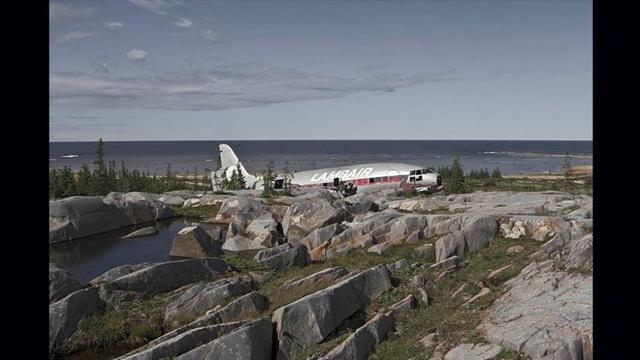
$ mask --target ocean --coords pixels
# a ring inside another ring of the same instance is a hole
[[[105,160],[115,160],[119,167],[122,160],[127,168],[159,174],[165,173],[169,164],[173,171],[181,174],[214,170],[217,164],[216,155],[219,143],[229,144],[249,172],[258,173],[265,169],[268,162],[272,161],[277,171],[286,167],[294,171],[298,171],[352,164],[379,162],[398,162],[415,164],[419,167],[436,167],[451,164],[455,156],[459,156],[465,171],[487,168],[491,171],[498,166],[503,174],[513,174],[559,172],[567,161],[567,153],[572,165],[592,165],[592,141],[534,141],[416,140],[275,140],[271,141],[138,141],[104,142]],[[85,163],[90,166],[95,157],[96,142],[49,142],[49,168],[69,166],[76,171]]]

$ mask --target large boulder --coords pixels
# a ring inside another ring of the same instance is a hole
[[[571,242],[569,249],[569,254],[566,260],[566,266],[569,268],[573,268],[586,271],[593,269],[593,234],[588,234],[579,239]]]
[[[182,360],[222,359],[253,360],[271,360],[273,327],[269,317],[264,317],[239,328],[208,343],[198,347],[176,358]]]
[[[284,243],[284,237],[282,233],[282,227],[274,218],[270,213],[264,213],[250,222],[245,231],[248,237],[254,241],[266,247],[270,247]]]
[[[115,267],[109,270],[97,277],[88,282],[93,286],[97,286],[101,284],[113,281],[116,279],[133,272],[152,265],[152,263],[146,262],[145,263],[135,264],[127,264]]]
[[[149,342],[148,346],[154,346],[188,331],[201,327],[232,322],[252,317],[268,308],[268,299],[262,295],[256,292],[251,293],[241,296],[234,300],[224,307],[218,310],[201,316],[195,320],[174,330],[170,331],[163,335]]]
[[[438,262],[454,255],[461,256],[465,253],[470,252],[475,252],[486,246],[489,242],[493,240],[498,230],[498,221],[492,216],[483,216],[479,217],[465,218],[462,224],[462,229],[453,232],[436,241],[435,248],[436,261]]]
[[[539,263],[535,262],[524,268],[519,275],[504,284],[509,290],[494,302],[486,312],[478,328],[489,341],[515,351],[524,353],[534,359],[559,359],[582,360],[587,358],[585,354],[591,354],[593,326],[592,277],[579,273],[569,273],[555,268],[553,260]]]
[[[138,192],[120,193],[116,192],[112,192],[103,198],[104,204],[114,205],[122,211],[133,224],[146,223],[172,217],[174,216],[173,211],[164,203],[158,200],[162,197],[157,194]]]
[[[311,263],[311,259],[307,249],[304,245],[298,244],[288,249],[284,248],[283,251],[271,256],[267,257],[259,252],[256,256],[254,260],[262,264],[269,269],[274,270],[280,270],[294,266],[303,267]],[[282,245],[288,245],[287,243]]]
[[[203,258],[154,263],[100,285],[100,297],[108,303],[118,303],[125,300],[140,298],[147,298],[156,294],[170,291],[191,283],[202,281],[212,281],[222,277],[231,267],[223,260],[215,258]]]
[[[334,223],[314,230],[309,234],[301,240],[299,242],[307,247],[308,250],[310,251],[316,248],[326,241],[330,240],[332,238],[343,230],[339,224]]]
[[[96,288],[92,287],[76,291],[56,302],[49,305],[49,348],[50,352],[75,333],[79,321],[104,307],[104,305],[100,299]]]
[[[238,252],[239,251],[245,251],[265,249],[266,247],[259,239],[255,241],[244,236],[237,234],[227,238],[222,246],[222,250]]]
[[[245,196],[235,196],[226,198],[223,200],[220,208],[215,218],[216,221],[229,223],[235,218],[242,218],[242,222],[246,225],[249,221],[254,219],[265,213],[267,210],[266,206],[261,202],[255,199]]]
[[[249,277],[237,277],[221,279],[210,283],[203,283],[195,284],[185,291],[177,298],[168,304],[165,311],[164,322],[165,329],[175,328],[184,318],[191,317],[196,317],[217,306],[223,304],[234,298],[251,292],[254,285],[253,280]]]
[[[69,272],[53,263],[49,263],[49,302],[55,302],[82,288],[82,287],[72,276]]]
[[[282,225],[285,237],[290,241],[294,241],[302,239],[314,230],[334,223],[338,223],[350,219],[351,215],[342,207],[334,207],[332,203],[326,197],[318,196],[313,198],[309,198],[304,201],[298,201],[289,207],[283,218]]]
[[[120,360],[152,360],[173,358],[177,356],[185,353],[203,344],[211,341],[240,327],[246,324],[246,322],[232,322],[195,328],[165,340],[152,346],[145,346],[117,359]]]
[[[116,206],[104,203],[100,197],[86,196],[74,196],[67,198],[49,202],[49,243],[56,243],[80,238],[121,228],[122,227],[132,225],[132,221]]]
[[[216,256],[223,255],[223,252],[221,248],[221,241],[212,239],[206,231],[199,226],[194,226],[186,227],[180,230],[174,239],[172,245],[169,255],[174,257],[193,258],[201,258],[211,256]]]
[[[291,359],[303,349],[322,341],[333,332],[346,320],[383,293],[391,289],[391,275],[386,266],[380,265],[349,277],[325,289],[306,296],[296,301],[275,310],[272,317],[273,321],[276,325],[278,344],[278,358]]]
[[[160,197],[157,200],[169,206],[183,206],[185,200],[183,197],[170,195],[164,195]]]
[[[392,312],[386,313],[379,313],[367,322],[341,343],[324,356],[319,360],[339,360],[343,359],[366,360],[369,354],[377,344],[385,340],[390,332],[395,328],[395,320]]]

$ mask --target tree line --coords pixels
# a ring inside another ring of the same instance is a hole
[[[78,195],[85,196],[103,196],[113,191],[124,192],[139,191],[143,192],[160,193],[175,190],[188,190],[205,191],[210,188],[210,182],[206,169],[201,176],[196,166],[192,175],[188,171],[186,176],[180,177],[168,165],[164,175],[136,170],[130,170],[126,168],[122,160],[119,169],[114,161],[105,162],[104,158],[105,154],[103,140],[99,139],[96,146],[95,159],[92,163],[93,169],[86,165],[82,166],[78,172],[74,173],[70,167],[66,166],[60,169],[51,169],[49,173],[49,198],[60,198]]]

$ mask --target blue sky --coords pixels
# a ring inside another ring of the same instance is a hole
[[[592,4],[588,1],[282,1],[270,1],[79,0],[50,2],[50,141],[145,140],[342,139],[553,139],[587,140],[592,138]]]

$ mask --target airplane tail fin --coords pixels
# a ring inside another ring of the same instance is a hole
[[[229,145],[225,144],[219,144],[219,151],[221,168],[214,172],[212,172],[212,183],[214,191],[221,190],[219,184],[216,184],[214,177],[214,173],[218,179],[225,179],[230,180],[231,177],[234,171],[243,175],[247,188],[254,188],[259,179],[247,172],[247,171],[237,157]]]

